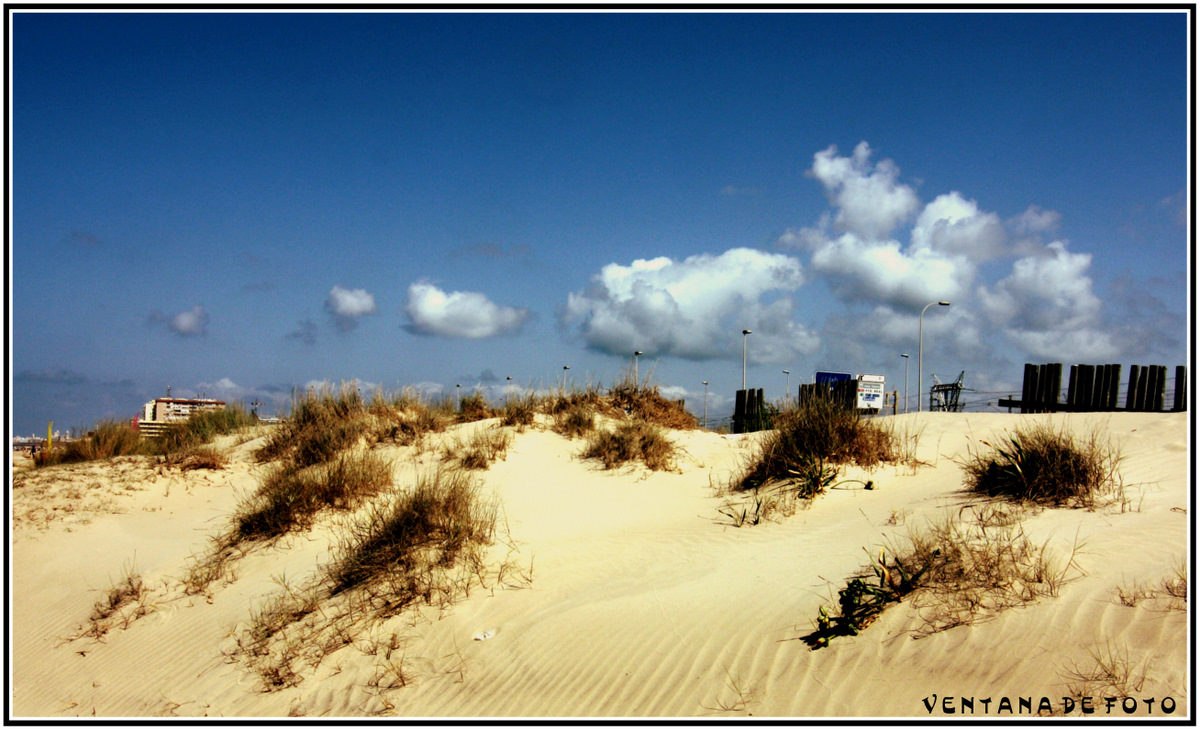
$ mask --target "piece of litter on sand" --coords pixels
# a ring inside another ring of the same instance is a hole
[[[483,641],[492,638],[496,632],[493,630],[488,630],[475,635],[474,638],[475,641]]]

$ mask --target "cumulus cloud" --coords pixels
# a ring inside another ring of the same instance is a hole
[[[1046,233],[1056,231],[1061,221],[1061,214],[1055,211],[1045,210],[1038,206],[1032,205],[1020,215],[1014,219],[1013,224],[1014,230],[1021,235]]]
[[[951,257],[962,256],[968,265],[991,259],[1002,253],[1006,235],[1002,223],[996,214],[981,211],[974,200],[965,199],[956,191],[938,197],[923,208],[918,216],[912,232],[911,241],[913,250],[927,250]]]
[[[976,202],[956,192],[944,193],[923,207],[912,188],[899,182],[899,169],[888,159],[872,165],[870,146],[861,142],[850,157],[840,157],[834,146],[816,154],[809,175],[822,183],[836,211],[822,215],[815,227],[787,231],[778,241],[779,247],[812,251],[811,268],[825,276],[837,295],[847,301],[864,301],[914,308],[934,300],[960,298],[969,290],[980,264],[1003,254],[1007,234],[998,215],[980,210]],[[892,235],[899,226],[915,217],[907,246]]]
[[[360,318],[369,315],[377,314],[378,309],[373,295],[363,289],[346,289],[336,284],[330,291],[325,303],[326,310],[332,317],[335,325],[339,331],[346,332],[355,328]]]
[[[830,277],[830,283],[842,299],[857,301],[865,300],[897,304],[911,308],[921,306],[930,301],[960,298],[969,279],[970,266],[960,257],[948,257],[926,248],[904,250],[898,241],[865,241],[850,233],[835,239],[827,240],[814,252],[811,261],[813,268]]]
[[[410,285],[408,291],[408,302],[403,310],[411,322],[404,328],[416,334],[458,338],[479,339],[517,332],[531,316],[527,309],[496,305],[481,293],[456,291],[448,293],[427,281],[419,281]]]
[[[839,210],[833,222],[837,228],[867,239],[877,239],[887,235],[914,212],[920,203],[911,187],[897,183],[899,169],[889,160],[883,160],[873,166],[869,162],[872,151],[864,140],[857,145],[851,157],[839,157],[835,145],[815,154],[810,174],[824,185],[831,201]]]
[[[1021,258],[1015,262],[1009,275],[992,286],[979,286],[978,297],[983,310],[993,323],[1001,327],[1009,339],[1032,356],[1060,361],[1094,361],[1115,358],[1122,350],[1100,322],[1101,300],[1092,292],[1092,281],[1087,274],[1092,258],[1090,254],[1068,252],[1065,242],[1055,241],[1039,253]]]
[[[649,355],[672,355],[695,360],[740,356],[740,329],[747,328],[755,332],[754,362],[776,362],[818,349],[818,337],[792,320],[793,301],[783,293],[798,289],[805,282],[800,262],[793,257],[737,247],[719,255],[699,254],[678,262],[667,257],[634,260],[631,265],[609,264],[593,277],[590,289],[569,294],[564,321],[577,326],[590,349],[624,356],[638,349]]]

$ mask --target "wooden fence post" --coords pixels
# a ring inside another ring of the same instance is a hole
[[[1154,366],[1155,377],[1150,397],[1150,410],[1157,412],[1162,412],[1164,404],[1164,395],[1167,369],[1165,365]]]
[[[1128,380],[1125,409],[1127,411],[1131,411],[1135,410],[1137,385],[1140,375],[1140,366],[1135,364],[1131,365],[1129,381]]]
[[[1021,413],[1035,413],[1034,400],[1036,396],[1038,381],[1038,368],[1035,364],[1025,363],[1021,404]]]
[[[1186,367],[1181,365],[1176,367],[1175,374],[1175,389],[1173,410],[1177,412],[1186,410],[1186,400],[1187,378]]]
[[[1135,410],[1140,411],[1146,410],[1147,394],[1149,388],[1150,374],[1151,368],[1148,366],[1143,366],[1139,375],[1135,403]]]
[[[1107,396],[1104,403],[1104,409],[1110,411],[1115,410],[1118,404],[1119,388],[1120,383],[1122,366],[1119,364],[1112,364],[1107,366],[1109,370],[1108,387]]]

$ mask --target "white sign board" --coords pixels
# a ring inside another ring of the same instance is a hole
[[[861,409],[879,410],[883,407],[885,381],[884,376],[880,375],[860,374],[856,376],[857,382],[857,391],[856,408]]]

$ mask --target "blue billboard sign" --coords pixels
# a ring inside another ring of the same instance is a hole
[[[814,383],[819,384],[832,385],[837,382],[849,380],[853,377],[850,373],[820,371],[816,371],[814,379]]]

